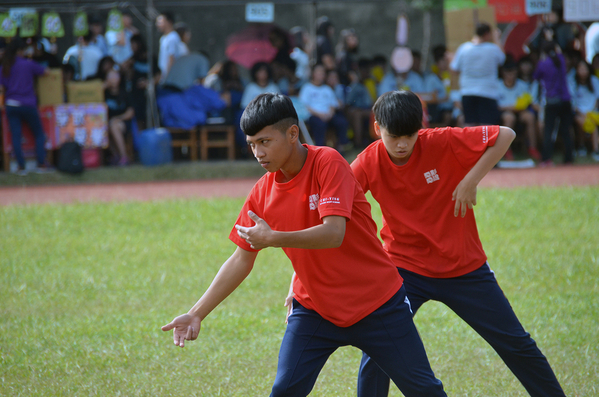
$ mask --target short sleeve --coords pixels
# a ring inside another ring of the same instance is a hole
[[[472,168],[489,146],[493,146],[497,138],[499,131],[499,126],[477,126],[479,127],[452,128],[448,131],[450,132],[449,141],[451,149],[460,164],[466,169]]]
[[[357,181],[360,185],[366,194],[369,190],[368,178],[367,174],[364,169],[361,161],[362,157],[358,156],[351,164],[351,168]]]
[[[44,74],[46,68],[43,66],[35,62],[31,61],[27,61],[31,69],[33,74],[37,76]]]
[[[453,59],[450,64],[450,69],[454,71],[460,71],[460,63],[464,47],[464,43],[458,47],[458,48]]]
[[[250,193],[247,198],[241,210],[235,223],[235,225],[240,225],[246,227],[254,226],[255,222],[247,215],[250,210],[263,219],[263,214],[256,209],[256,202],[254,199],[254,189],[256,189],[256,185]],[[238,235],[237,230],[234,225],[229,235],[229,239],[238,246],[246,251],[255,252],[260,251],[254,249],[243,239]]]
[[[167,54],[167,56],[175,56],[175,59],[179,54],[179,46],[180,40],[178,40],[173,36],[167,43],[165,47],[165,50]]]
[[[319,204],[318,208],[321,219],[327,216],[342,216],[350,220],[352,210],[356,184],[356,180],[347,161],[335,152],[339,158],[335,158],[332,154],[323,155],[319,160],[317,166],[317,175],[319,186]]]

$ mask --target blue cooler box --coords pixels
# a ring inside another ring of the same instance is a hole
[[[138,138],[139,148],[139,156],[141,163],[147,166],[153,166],[172,162],[173,156],[171,142],[172,144],[171,136],[168,130],[163,128],[145,130],[140,133]]]

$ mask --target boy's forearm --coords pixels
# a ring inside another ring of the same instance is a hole
[[[470,181],[476,185],[478,185],[483,178],[501,159],[509,148],[515,137],[514,131],[510,128],[501,126],[500,130],[494,146],[488,147],[479,160],[466,176]]]
[[[345,233],[346,220],[342,216],[335,220],[325,219],[323,224],[302,230],[289,232],[283,232],[273,231],[272,240],[269,246],[276,247],[296,248],[305,249],[318,249],[337,248],[342,244]]]
[[[193,307],[189,310],[188,314],[195,316],[199,316],[202,320],[227,297],[234,291],[249,274],[252,268],[257,253],[246,251],[238,247],[235,252],[222,266],[208,289]]]

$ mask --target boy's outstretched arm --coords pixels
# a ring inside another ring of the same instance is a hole
[[[203,319],[240,285],[243,280],[248,276],[253,266],[257,253],[248,251],[238,247],[231,257],[223,264],[210,286],[196,304],[190,309],[188,313],[178,316],[168,324],[162,327],[163,331],[173,330],[173,336],[175,345],[184,347],[184,341],[197,339]]]
[[[485,175],[491,170],[504,155],[510,146],[516,135],[512,129],[507,127],[501,126],[494,146],[488,147],[479,160],[458,185],[454,191],[451,199],[455,201],[454,216],[457,217],[461,210],[461,217],[465,217],[468,208],[472,209],[476,202],[476,198],[477,186]]]
[[[323,223],[303,230],[284,232],[276,231],[272,230],[266,222],[251,211],[248,211],[248,215],[256,224],[251,227],[247,227],[235,225],[238,235],[245,240],[254,249],[259,250],[268,247],[297,248],[306,249],[315,249],[338,248],[342,243],[345,235],[346,225],[346,218],[342,216],[326,216],[322,218]]]

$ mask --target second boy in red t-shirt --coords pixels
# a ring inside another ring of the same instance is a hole
[[[384,225],[381,232],[385,250],[398,268],[403,279],[414,315],[427,300],[434,300],[444,303],[466,322],[492,346],[520,381],[531,396],[565,396],[549,364],[528,333],[523,328],[499,286],[489,265],[479,238],[473,211],[469,211],[476,203],[476,190],[479,182],[503,156],[514,138],[514,132],[506,127],[488,126],[465,128],[421,129],[422,119],[421,102],[415,94],[407,91],[395,91],[382,95],[374,105],[375,131],[382,139],[372,144],[360,154],[351,166],[357,179],[365,192],[370,191],[381,207]],[[359,396],[387,396],[389,384],[388,378],[365,353],[361,365],[359,383]]]

